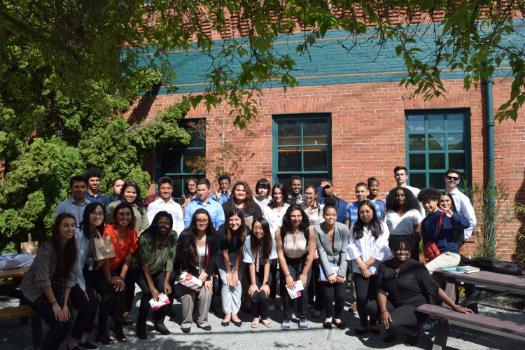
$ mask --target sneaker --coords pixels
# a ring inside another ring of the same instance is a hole
[[[300,319],[299,322],[299,329],[308,329],[308,321],[305,319]]]
[[[291,320],[283,320],[283,321],[281,325],[281,330],[290,330],[291,328]]]

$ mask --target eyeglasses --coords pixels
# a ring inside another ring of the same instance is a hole
[[[330,189],[331,187],[331,185],[326,185],[322,187],[325,189]]]
[[[453,181],[457,181],[461,178],[457,177],[451,176],[447,176],[447,179]]]
[[[103,212],[99,212],[93,211],[95,212],[91,212],[90,215],[99,216],[104,216],[104,213]]]
[[[267,189],[269,188],[269,186],[265,184],[259,184],[258,188],[262,188]]]

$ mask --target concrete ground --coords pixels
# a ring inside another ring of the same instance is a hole
[[[148,340],[142,341],[135,337],[134,326],[126,327],[125,332],[128,337],[128,342],[124,344],[116,342],[112,345],[103,347],[99,349],[124,349],[128,350],[141,349],[200,349],[205,350],[238,349],[244,350],[259,349],[352,349],[381,349],[385,348],[400,349],[429,349],[432,345],[433,333],[423,333],[420,337],[416,347],[407,346],[402,343],[386,344],[381,341],[384,335],[356,336],[352,331],[358,324],[358,319],[345,310],[343,319],[349,327],[345,330],[334,328],[330,330],[323,329],[321,319],[310,321],[310,328],[306,330],[299,330],[295,322],[291,331],[280,331],[280,323],[283,313],[278,309],[271,313],[272,326],[266,329],[261,323],[257,329],[250,328],[250,315],[243,313],[239,315],[244,322],[241,327],[236,327],[231,322],[229,327],[220,326],[221,318],[211,314],[209,320],[212,327],[211,333],[204,331],[196,327],[191,328],[191,334],[184,334],[180,331],[179,320],[172,321],[166,318],[166,325],[172,334],[167,336],[163,336],[154,331],[152,325],[148,322]],[[451,349],[507,349],[512,350],[525,349],[525,343],[500,337],[452,326],[447,346]],[[0,350],[31,350],[31,340],[29,325],[21,325],[21,320],[0,321]],[[525,314],[482,306],[480,311],[483,313],[504,315],[510,319],[525,322]],[[173,307],[176,315],[180,318],[181,308],[180,304],[176,303]],[[220,308],[220,304],[215,303],[216,307]]]

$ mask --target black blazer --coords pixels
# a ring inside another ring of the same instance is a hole
[[[181,272],[185,271],[195,276],[199,275],[198,267],[193,265],[190,257],[187,252],[189,244],[191,244],[191,231],[185,230],[179,237],[177,244],[176,254],[174,266],[174,270],[178,276]],[[204,271],[210,276],[216,271],[217,256],[219,249],[219,242],[213,233],[208,235],[206,235],[207,255],[205,259],[205,266]]]

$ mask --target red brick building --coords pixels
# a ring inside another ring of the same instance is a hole
[[[451,167],[463,169],[467,186],[485,187],[488,182],[487,126],[481,89],[464,90],[462,76],[458,73],[445,74],[447,94],[427,102],[421,97],[412,97],[410,91],[400,87],[399,81],[404,75],[404,66],[391,47],[379,53],[377,47],[366,43],[354,51],[347,52],[335,43],[343,34],[334,31],[325,39],[335,44],[312,50],[310,59],[297,57],[300,86],[286,91],[281,88],[266,88],[258,101],[259,117],[244,130],[234,129],[227,105],[208,112],[202,106],[190,111],[186,119],[204,118],[206,127],[205,136],[187,148],[171,147],[160,149],[145,162],[154,179],[167,174],[179,180],[177,190],[181,191],[182,179],[190,175],[192,170],[187,161],[199,155],[206,157],[208,167],[206,175],[212,180],[216,175],[213,170],[219,164],[226,145],[230,149],[225,164],[235,179],[243,179],[253,186],[259,178],[266,177],[273,182],[289,178],[293,174],[301,175],[306,183],[315,182],[324,177],[332,178],[338,195],[346,200],[354,200],[354,185],[372,176],[378,177],[384,193],[394,186],[393,169],[396,165],[406,165],[410,171],[411,185],[418,187],[443,187],[443,171]],[[495,182],[504,186],[509,198],[498,206],[503,208],[496,222],[496,255],[503,259],[514,258],[518,247],[517,232],[525,226],[514,213],[513,204],[525,202],[525,116],[522,110],[517,121],[495,122]],[[137,103],[134,112],[152,118],[159,112],[180,100],[184,94],[198,91],[203,81],[198,72],[205,66],[195,53],[173,53],[174,61],[182,68],[176,84],[180,93],[145,97]],[[509,94],[511,80],[504,78],[506,72],[500,71],[495,74],[493,92],[495,109],[504,102]],[[469,242],[466,247],[472,254],[477,243]],[[275,43],[291,50],[287,43]],[[475,205],[480,206],[479,197]]]

